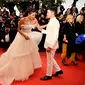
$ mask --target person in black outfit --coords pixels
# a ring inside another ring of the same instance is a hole
[[[4,51],[6,51],[10,45],[10,25],[7,24],[7,26],[6,24],[3,32],[3,35],[1,41],[3,44]]]
[[[64,30],[64,37],[63,41],[67,43],[67,54],[66,54],[68,59],[70,59],[70,61],[73,65],[77,65],[77,63],[75,61],[75,37],[76,39],[75,30],[74,19],[72,15],[70,14],[66,17],[66,21],[68,22],[65,23]]]
[[[85,34],[85,27],[83,21],[84,23],[83,19],[84,21],[84,16],[80,14],[80,15],[77,16],[75,25],[76,29],[76,33],[77,37],[80,35]],[[82,54],[82,59],[85,60],[85,51],[84,53],[85,49],[85,40],[79,44],[76,45],[76,48],[77,54],[80,53]],[[79,59],[77,57],[76,55],[76,59]]]

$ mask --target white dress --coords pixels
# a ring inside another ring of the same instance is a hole
[[[43,34],[39,32],[35,31],[32,31],[31,33],[31,37],[37,45],[38,46],[42,38]]]
[[[0,58],[0,84],[5,85],[10,85],[13,81],[14,80],[18,80],[16,81],[28,79],[30,75],[32,75],[34,73],[34,69],[39,68],[43,65],[41,65],[41,60],[40,56],[38,52],[38,48],[36,44],[32,39],[31,28],[32,30],[32,25],[23,25],[23,30],[21,30],[30,37],[30,40],[26,40],[18,31],[16,35],[16,36],[13,42],[5,53],[2,54]]]

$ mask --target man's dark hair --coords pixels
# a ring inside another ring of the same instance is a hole
[[[56,6],[51,6],[47,9],[53,11],[56,17],[57,11]]]

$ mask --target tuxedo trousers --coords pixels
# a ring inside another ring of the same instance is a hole
[[[48,76],[52,76],[52,75],[53,67],[55,72],[62,70],[61,69],[54,58],[54,57],[56,50],[53,49],[49,52],[46,51],[47,59],[47,66],[46,75]]]

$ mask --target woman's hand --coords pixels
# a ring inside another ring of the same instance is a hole
[[[66,37],[66,35],[64,35],[63,41],[67,43],[68,43],[68,41]]]
[[[62,40],[67,43],[68,43],[68,40],[65,38]]]
[[[25,36],[25,39],[27,40],[31,39],[27,36]]]

